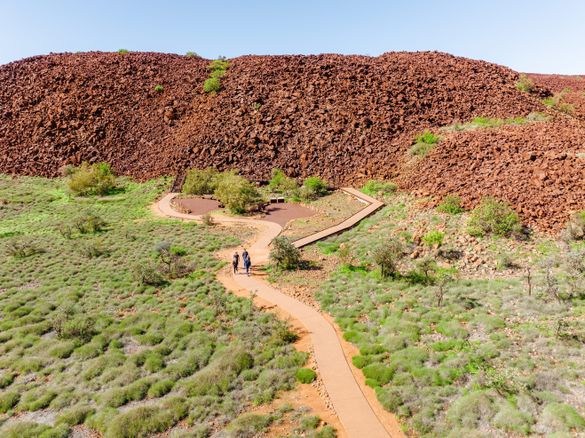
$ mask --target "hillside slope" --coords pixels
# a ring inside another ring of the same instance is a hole
[[[189,167],[239,168],[245,176],[258,180],[267,179],[273,167],[280,167],[293,176],[321,175],[334,185],[359,183],[368,178],[402,178],[404,186],[422,193],[437,190],[439,195],[448,190],[462,195],[471,207],[485,193],[507,198],[528,216],[529,221],[544,229],[559,225],[568,215],[566,206],[550,209],[537,207],[551,196],[577,193],[569,207],[581,206],[584,191],[572,166],[561,186],[553,182],[543,189],[547,195],[534,201],[508,195],[526,185],[518,183],[526,176],[522,165],[513,165],[514,171],[502,179],[502,173],[494,172],[489,160],[480,163],[483,177],[463,181],[460,169],[467,169],[483,155],[459,146],[458,140],[472,139],[478,149],[517,140],[503,128],[487,133],[475,132],[448,140],[417,170],[408,165],[408,150],[416,133],[480,117],[520,117],[545,109],[537,96],[547,90],[531,95],[515,89],[519,74],[502,66],[436,52],[388,53],[378,57],[330,55],[304,56],[248,56],[232,59],[220,92],[214,95],[204,93],[202,84],[209,75],[207,59],[156,53],[88,53],[37,56],[0,67],[0,173],[55,176],[63,164],[107,160],[117,172],[143,179],[166,174],[174,175]],[[543,135],[532,136],[530,127],[521,127],[523,141],[518,144],[518,158],[533,150],[547,151],[548,145]],[[557,135],[555,151],[573,147],[573,139]],[[503,139],[489,144],[493,135],[501,135]],[[556,173],[565,175],[564,164]],[[506,160],[517,160],[517,155],[509,155]],[[163,85],[163,91],[155,91],[156,85]],[[459,162],[453,166],[454,152]]]
[[[84,53],[39,56],[0,67],[0,144],[3,152],[0,171],[54,176],[63,163],[84,160],[109,160],[117,171],[141,178],[172,172],[186,166],[215,165],[221,167],[239,167],[247,175],[259,179],[267,177],[275,164],[295,175],[321,174],[335,183],[346,182],[382,160],[388,173],[395,165],[398,145],[393,142],[402,134],[477,116],[519,116],[538,109],[538,103],[514,89],[517,73],[499,66],[438,53],[392,53],[377,57],[329,55],[311,56],[250,56],[233,59],[223,82],[224,89],[214,96],[205,94],[202,89],[209,61],[200,58],[151,53]],[[164,91],[154,92],[155,85],[163,85]]]

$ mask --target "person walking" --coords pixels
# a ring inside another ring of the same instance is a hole
[[[233,256],[232,263],[233,269],[233,273],[236,274],[238,273],[238,268],[240,256],[237,251],[235,251]]]
[[[243,248],[242,257],[243,260],[245,261],[249,256],[249,254],[245,248]]]
[[[251,270],[251,260],[249,254],[248,254],[246,258],[244,260],[244,267],[247,275],[250,276]]]

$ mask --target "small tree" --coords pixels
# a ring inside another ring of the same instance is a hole
[[[279,269],[290,270],[298,268],[301,262],[301,254],[298,248],[294,246],[292,242],[289,238],[281,236],[273,239],[271,244],[270,259],[275,266]]]
[[[109,164],[105,162],[91,164],[84,162],[79,168],[69,168],[69,174],[68,187],[74,194],[79,196],[98,195],[106,195],[114,189],[116,182],[115,176],[112,172]]]
[[[447,289],[448,285],[455,281],[457,277],[457,271],[452,268],[447,269],[438,269],[435,275],[435,283],[437,288],[435,294],[437,298],[437,306],[440,307],[442,306],[444,300],[444,296]]]
[[[214,196],[218,200],[233,213],[237,214],[241,214],[251,210],[259,205],[262,199],[256,187],[251,182],[240,176],[232,172],[228,172],[221,177],[218,182],[214,192]]]
[[[269,187],[271,191],[277,193],[281,193],[289,196],[295,194],[298,190],[298,184],[294,179],[287,176],[285,174],[282,170],[278,169],[272,169],[272,177],[269,183]]]
[[[301,192],[301,196],[305,199],[310,200],[316,199],[327,194],[328,188],[326,182],[320,178],[316,176],[310,176],[304,180],[303,185]]]
[[[197,169],[190,169],[187,173],[182,189],[183,193],[191,195],[200,195],[213,194],[218,185],[219,173],[215,168],[209,167],[203,170]]]
[[[403,245],[398,239],[390,239],[376,249],[373,255],[374,262],[380,267],[381,273],[384,278],[398,275],[398,264],[405,254]]]

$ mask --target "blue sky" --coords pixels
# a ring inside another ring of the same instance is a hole
[[[123,48],[131,50],[181,53],[194,51],[205,57],[213,58],[219,55],[230,57],[248,54],[333,53],[355,53],[375,56],[387,51],[437,50],[506,65],[520,71],[585,74],[585,0],[499,0],[489,1],[435,0],[388,1],[360,0],[311,0],[223,0],[219,1],[153,0],[0,0],[0,64],[37,54],[53,52],[98,50],[113,51]]]

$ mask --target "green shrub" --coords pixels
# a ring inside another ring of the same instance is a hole
[[[361,369],[365,377],[374,381],[378,384],[373,386],[382,386],[390,382],[394,374],[394,369],[386,366],[380,363],[372,363]]]
[[[413,146],[409,150],[410,155],[422,157],[426,156],[434,147],[434,145],[441,139],[431,132],[426,130],[421,134],[419,134],[416,138]]]
[[[80,167],[76,168],[69,178],[68,182],[68,186],[72,193],[78,196],[99,195],[105,195],[111,192],[116,187],[116,179],[109,164],[104,162],[91,164],[84,162]]]
[[[436,230],[432,230],[434,231],[430,231],[423,236],[421,240],[424,243],[428,246],[432,247],[434,246],[438,247],[442,245],[444,238],[445,234],[443,232]]]
[[[19,407],[25,410],[31,411],[35,411],[46,408],[57,395],[55,392],[48,390],[41,389],[37,389],[32,391],[25,394],[20,402]]]
[[[29,239],[22,239],[16,238],[7,243],[6,248],[6,255],[18,259],[23,259],[38,254],[44,253],[46,251],[41,248],[34,242]]]
[[[83,342],[87,342],[96,334],[95,325],[95,319],[92,317],[84,313],[75,313],[74,309],[70,307],[61,307],[56,312],[52,320],[52,327],[60,338],[65,339],[78,339]]]
[[[290,239],[283,236],[274,238],[271,244],[271,248],[269,257],[271,261],[278,269],[289,270],[295,269],[299,267],[301,262],[301,254],[298,248],[295,247]]]
[[[175,398],[166,401],[159,406],[145,406],[132,409],[118,415],[112,419],[104,435],[105,438],[138,438],[147,437],[168,430],[187,415],[187,408],[183,399]]]
[[[509,402],[504,402],[500,409],[493,419],[493,424],[497,427],[509,433],[517,433],[523,435],[529,434],[531,426],[534,421],[531,416],[521,411]]]
[[[164,91],[164,89],[163,85],[159,85],[161,84],[154,86],[154,91],[156,92],[160,92]]]
[[[252,438],[258,436],[260,432],[264,431],[273,421],[273,417],[269,415],[265,415],[252,413],[245,413],[234,420],[225,428],[230,437],[245,438]]]
[[[65,438],[69,436],[70,430],[66,425],[62,425],[55,427],[53,427],[43,424],[31,422],[19,422],[3,430],[2,435],[3,438]]]
[[[559,93],[555,93],[552,97],[550,97],[543,99],[543,104],[549,107],[564,113],[567,114],[574,114],[574,107],[572,104],[568,103],[564,100],[565,90]]]
[[[395,193],[399,187],[395,183],[383,181],[375,180],[368,180],[361,190],[364,193],[371,196],[383,196]]]
[[[165,395],[171,391],[174,385],[174,381],[169,379],[164,379],[166,380],[161,380],[153,384],[149,389],[147,394],[149,398],[154,398],[161,397]]]
[[[386,278],[387,277],[396,276],[399,262],[405,255],[404,248],[401,242],[396,239],[389,239],[373,251],[373,257],[374,261],[380,268],[382,277]]]
[[[151,263],[142,263],[134,266],[133,271],[133,276],[134,280],[143,285],[150,286],[161,286],[166,285],[167,281],[160,271],[159,268]]]
[[[309,384],[313,382],[316,378],[317,376],[314,370],[313,370],[309,368],[299,368],[296,373],[296,377],[299,382],[305,384]]]
[[[562,234],[563,239],[568,240],[573,240],[577,241],[581,240],[585,240],[585,210],[573,214],[570,218]]]
[[[240,214],[247,212],[257,207],[261,201],[261,197],[255,186],[249,181],[242,177],[231,172],[228,172],[220,179],[214,192],[214,197],[233,213]]]
[[[320,418],[317,416],[303,416],[300,420],[300,424],[302,429],[306,431],[313,430],[317,429],[321,422]]]
[[[81,234],[92,234],[97,233],[103,231],[107,226],[106,221],[102,218],[91,212],[86,212],[77,217],[73,222],[72,228],[76,230]]]
[[[55,424],[59,425],[64,424],[70,426],[74,426],[83,423],[88,416],[94,414],[94,409],[88,406],[76,406],[74,407],[62,412],[57,418]]]
[[[0,413],[5,413],[14,407],[20,401],[20,395],[16,392],[12,391],[10,392],[5,392],[0,395]]]
[[[203,88],[206,93],[215,93],[221,90],[221,82],[219,78],[215,77],[212,77],[205,80]]]
[[[189,52],[186,52],[185,56],[188,57],[199,57],[199,56],[196,52],[192,51],[187,51]]]
[[[585,430],[585,420],[572,406],[561,403],[551,403],[546,405],[542,413],[542,422],[548,426],[551,430],[568,432],[573,431],[579,432]]]
[[[446,196],[442,201],[437,207],[437,211],[444,213],[455,215],[465,212],[461,204],[461,198],[457,196]]]
[[[332,426],[326,425],[321,428],[321,429],[314,433],[313,438],[336,438],[337,436],[337,432]]]
[[[297,193],[299,188],[296,180],[285,175],[283,171],[279,169],[272,169],[272,177],[269,183],[269,188],[272,192],[276,193],[280,193],[284,194],[288,196],[292,196]]]
[[[10,372],[4,371],[4,372],[0,377],[0,389],[4,389],[12,384],[16,376],[15,374]]]
[[[519,80],[517,81],[515,85],[518,90],[523,92],[530,93],[534,91],[535,87],[534,83],[528,76],[524,74],[520,74]]]
[[[117,53],[122,54],[126,54],[130,52],[126,49],[119,49]]]
[[[109,252],[103,240],[99,239],[95,239],[93,240],[87,241],[80,244],[79,251],[85,258],[91,259],[103,256],[108,254]]]
[[[218,171],[211,167],[202,170],[196,169],[190,169],[187,173],[182,189],[182,193],[193,195],[208,195],[213,194],[217,186],[220,175]]]
[[[514,233],[519,233],[521,230],[521,224],[518,214],[512,209],[510,205],[503,201],[492,198],[484,198],[476,208],[471,213],[469,224],[469,234],[476,236],[482,236],[488,234],[492,234],[498,236],[509,236]]]
[[[303,186],[301,192],[301,196],[303,199],[312,200],[316,199],[327,194],[328,188],[326,182],[320,178],[316,176],[311,176],[304,179]]]
[[[479,423],[488,423],[494,414],[494,406],[491,397],[484,391],[473,391],[460,397],[453,402],[446,412],[446,416],[449,423],[455,426],[461,426],[475,430]]]

